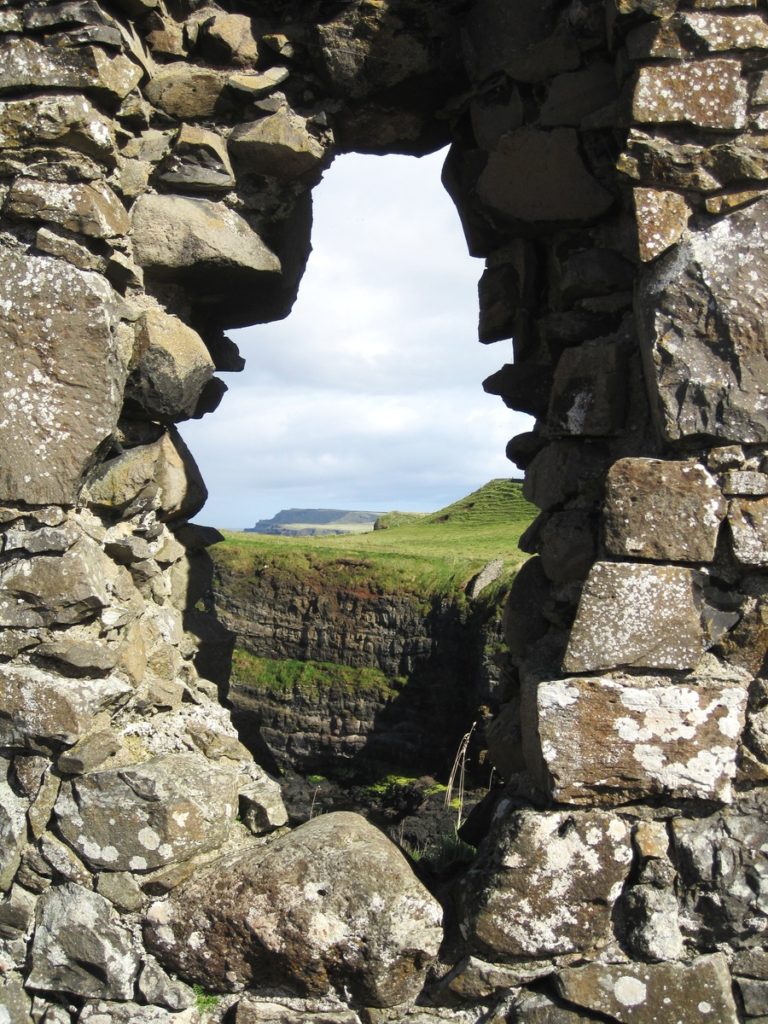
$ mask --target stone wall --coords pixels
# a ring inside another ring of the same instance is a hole
[[[232,1021],[401,1022],[739,1021],[768,1015],[765,887],[767,454],[765,338],[768,24],[758,0],[421,0],[221,0],[78,0],[50,5],[0,0],[0,298],[4,388],[0,419],[0,889],[0,1018],[15,1024]],[[541,513],[525,542],[532,553],[508,606],[507,638],[518,665],[518,691],[497,719],[491,751],[507,784],[479,853],[440,926],[440,910],[397,852],[354,815],[325,816],[287,833],[277,788],[240,747],[215,687],[197,671],[210,629],[196,612],[198,566],[210,535],[185,524],[203,503],[205,488],[173,424],[214,410],[225,388],[215,374],[243,365],[225,329],[287,315],[309,250],[311,186],[340,151],[423,153],[451,140],[444,181],[457,204],[471,252],[488,259],[480,285],[480,341],[512,339],[514,356],[484,387],[537,417],[537,427],[508,446]],[[220,997],[213,1009],[188,986],[194,983]]]

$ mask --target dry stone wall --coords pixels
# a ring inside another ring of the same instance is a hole
[[[768,152],[768,18],[759,0],[261,0],[71,0],[50,4],[0,0],[0,327],[4,352],[0,442],[0,1020],[13,1024],[191,1024],[204,1018],[254,1022],[622,1022],[766,1020],[768,1013],[766,865],[768,468],[765,325]],[[531,554],[507,607],[506,632],[519,677],[491,735],[491,754],[506,782],[476,859],[445,916],[396,850],[355,816],[336,815],[288,832],[278,788],[240,746],[216,687],[199,672],[217,630],[197,611],[210,532],[188,525],[206,490],[174,424],[214,410],[225,389],[216,373],[243,367],[225,329],[288,315],[310,247],[311,188],[338,152],[423,153],[451,140],[444,181],[458,207],[470,250],[488,261],[479,286],[481,342],[512,341],[513,357],[484,387],[537,418],[536,428],[508,445],[541,514],[524,541]],[[215,1007],[195,996],[191,983],[215,993]]]

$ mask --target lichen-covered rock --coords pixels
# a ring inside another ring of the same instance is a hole
[[[678,65],[645,66],[640,69],[633,96],[632,113],[635,120],[642,123],[670,123],[685,122],[703,128],[735,130],[746,126],[747,84],[741,73],[741,63],[732,59],[710,59]]]
[[[82,479],[104,442],[114,431],[120,411],[127,363],[121,349],[117,326],[116,296],[106,281],[95,274],[81,272],[61,260],[0,251],[0,301],[4,383],[3,406],[0,416],[0,500],[43,504],[51,502],[70,504],[76,500]]]
[[[768,926],[768,887],[765,880],[768,876],[768,829],[766,825],[766,801],[763,791],[758,789],[726,810],[703,818],[675,818],[672,822],[672,842],[679,873],[679,888],[682,906],[680,924],[685,937],[710,948],[724,941],[736,947],[755,947]]]
[[[109,55],[101,48],[92,46],[68,47],[47,46],[32,39],[12,37],[0,43],[0,92],[30,88],[47,88],[82,89],[115,100],[123,99],[136,85],[142,76],[142,69],[122,54]]]
[[[150,309],[144,313],[137,328],[137,344],[142,356],[126,383],[126,397],[152,418],[165,422],[182,420],[191,417],[194,413],[204,388],[214,373],[214,364],[203,341],[198,334],[177,318],[157,309]]]
[[[689,235],[675,250],[662,257],[641,279],[637,304],[639,331],[648,385],[653,397],[652,409],[665,438],[672,442],[688,437],[718,439],[719,443],[768,441],[768,409],[764,401],[764,383],[768,369],[768,347],[765,342],[768,301],[765,284],[768,279],[768,201],[762,200]]]
[[[653,566],[640,564],[597,562],[593,568],[585,584],[563,664],[565,672],[591,671],[626,666],[642,668],[692,669],[699,660],[707,644],[702,619],[701,582],[694,570],[673,566]]]
[[[63,146],[101,159],[111,165],[115,162],[115,142],[112,122],[97,111],[86,97],[65,93],[54,93],[26,99],[7,100],[0,102],[0,148],[7,150],[22,149],[31,145]]]
[[[0,977],[0,1010],[6,1014],[3,1024],[32,1024],[33,1020],[31,1013],[31,999],[24,988],[22,975],[15,972],[4,972]]]
[[[664,461],[652,459],[627,458],[618,460],[610,469],[607,477],[604,516],[605,543],[607,551],[614,556],[678,562],[711,562],[714,557],[720,525],[724,518],[727,506],[714,479],[703,466],[693,461]]]
[[[727,959],[720,953],[695,959],[689,963],[675,963],[651,965],[623,964],[595,964],[563,970],[557,977],[558,992],[570,1003],[624,1024],[655,1024],[673,1015],[676,1020],[730,1024],[737,1024],[739,1017],[732,994],[732,985]]]
[[[194,1006],[180,1012],[153,1005],[140,1005],[134,1002],[115,1002],[99,1000],[98,1002],[90,1002],[85,1005],[77,1018],[77,1024],[203,1024],[208,1015],[205,1011],[201,1012]]]
[[[279,783],[264,772],[256,771],[257,778],[239,791],[239,804],[241,820],[252,833],[258,835],[285,825],[289,819],[283,800]]]
[[[187,191],[227,191],[235,185],[235,178],[224,140],[215,132],[194,125],[182,124],[170,153],[157,172],[157,178],[168,186],[181,188]]]
[[[684,944],[679,922],[679,905],[674,892],[670,889],[651,884],[634,885],[626,895],[624,901],[624,911],[627,917],[627,944],[633,955],[639,959],[647,961],[680,960],[684,953]]]
[[[91,867],[114,871],[145,871],[215,849],[225,841],[236,813],[237,778],[234,772],[212,764],[199,755],[179,754],[155,758],[136,765],[91,773],[63,784],[55,808],[61,833],[67,841]]]
[[[380,832],[357,815],[341,812],[318,817],[268,845],[255,847],[217,865],[174,892],[169,902],[153,906],[146,919],[145,937],[161,963],[185,977],[219,991],[253,981],[287,986],[320,996],[336,985],[344,985],[367,1005],[389,1006],[414,996],[422,985],[426,968],[436,954],[442,936],[440,906],[419,883],[399,851]]]
[[[16,181],[8,194],[6,208],[8,214],[19,219],[48,222],[60,225],[70,231],[96,238],[106,238],[126,234],[129,228],[128,216],[122,204],[108,186],[102,183],[84,184],[69,184],[24,178]]]
[[[130,932],[120,924],[111,904],[100,895],[72,882],[48,890],[39,900],[36,913],[37,925],[31,949],[32,970],[27,982],[30,987],[44,991],[65,992],[84,997],[127,1000],[132,997],[140,963],[139,954]]]
[[[4,747],[46,751],[52,747],[69,746],[88,731],[98,713],[126,701],[132,690],[131,686],[117,674],[98,679],[72,679],[27,665],[1,665],[0,670],[0,745]]]
[[[574,952],[594,951],[607,943],[611,935],[611,916],[632,860],[628,825],[617,816],[599,811],[545,812],[520,810],[508,812],[490,831],[460,890],[460,919],[462,932],[475,950],[525,958],[539,958]]]
[[[280,1000],[266,998],[260,999],[246,996],[238,1002],[235,1013],[234,1024],[362,1024],[358,1014],[342,1005],[333,1006],[334,1000],[284,998]]]
[[[621,802],[657,794],[730,801],[739,738],[743,729],[747,698],[747,679],[735,671],[732,681],[689,678],[686,683],[639,676],[627,677],[567,678],[524,688],[524,738],[528,740],[529,764],[552,797],[562,803]],[[534,727],[536,740],[528,733]]]
[[[9,762],[4,757],[0,761],[0,891],[5,892],[10,888],[21,858],[21,851],[26,842],[26,812],[30,803],[16,794],[6,780]]]
[[[684,197],[675,192],[644,188],[636,188],[634,192],[634,196],[640,259],[646,262],[654,259],[680,240],[685,231],[692,212]]]
[[[227,81],[227,77],[224,73],[178,61],[158,68],[144,90],[147,99],[154,105],[170,116],[183,120],[209,117],[214,114]]]

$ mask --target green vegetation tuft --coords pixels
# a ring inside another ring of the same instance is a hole
[[[203,987],[198,984],[194,984],[193,989],[195,996],[195,1004],[198,1012],[203,1013],[209,1012],[217,1006],[220,1000],[218,995],[207,993]]]
[[[394,512],[392,516],[404,516],[402,521],[366,534],[325,537],[286,537],[224,531],[225,541],[211,549],[213,559],[221,569],[245,577],[266,574],[278,584],[296,579],[323,589],[334,587],[366,593],[411,593],[423,596],[457,594],[492,558],[504,561],[504,578],[508,581],[527,557],[517,549],[519,539],[538,511],[523,498],[521,481],[497,479],[459,501],[431,515],[413,517]]]
[[[377,668],[369,667],[358,668],[339,664],[314,661],[302,661],[290,659],[269,659],[256,656],[241,648],[235,648],[233,653],[231,682],[242,694],[243,690],[291,695],[298,691],[312,696],[336,690],[374,695],[381,699],[394,698],[399,691],[398,687],[403,681],[390,679]]]

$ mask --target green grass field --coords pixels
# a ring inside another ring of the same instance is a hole
[[[288,537],[224,531],[225,541],[210,550],[215,563],[239,575],[265,571],[279,580],[281,576],[379,593],[407,592],[423,595],[461,591],[470,579],[492,559],[502,559],[505,572],[497,587],[512,577],[527,556],[518,550],[518,540],[538,511],[523,498],[521,482],[497,478],[461,500],[435,513],[421,516],[394,512],[383,517],[386,528],[359,535],[320,537]]]

